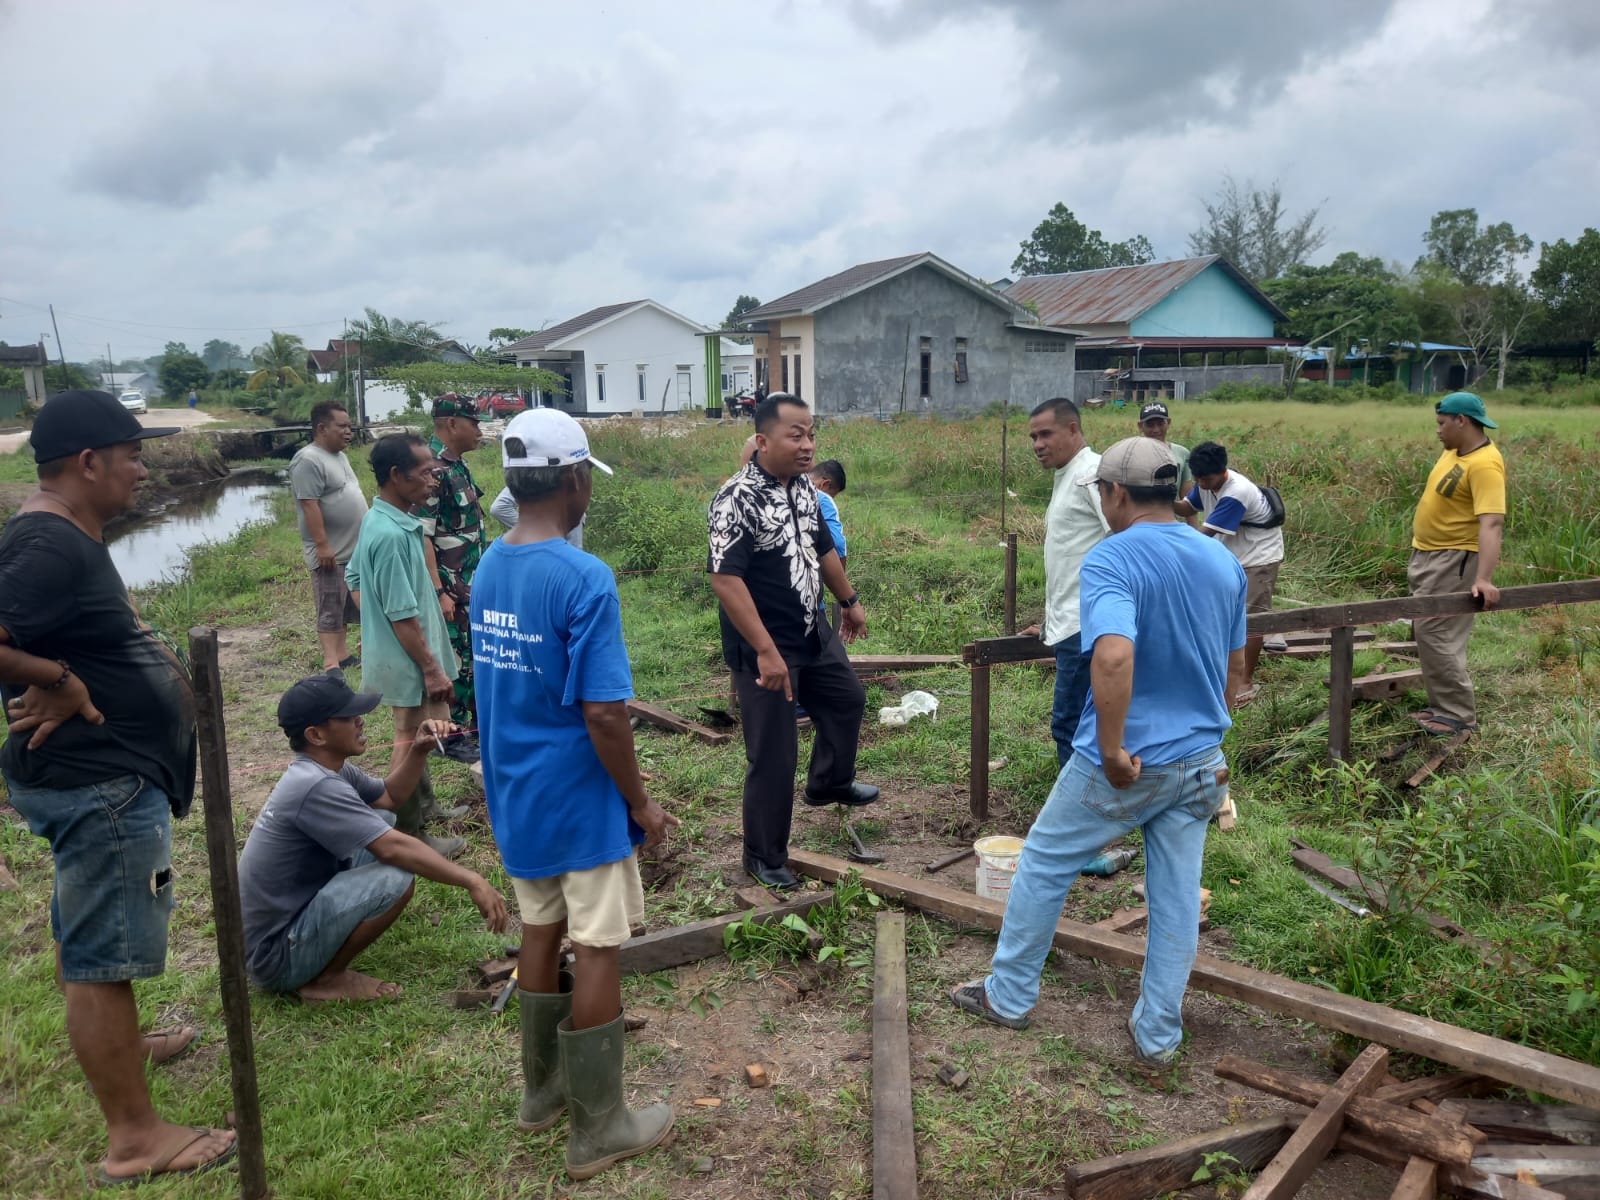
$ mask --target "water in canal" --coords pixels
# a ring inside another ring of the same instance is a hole
[[[274,498],[287,484],[282,472],[246,470],[217,481],[185,488],[179,501],[158,514],[119,524],[108,537],[111,556],[128,588],[149,586],[179,575],[187,564],[189,552],[201,544],[226,540],[245,525],[272,516]]]

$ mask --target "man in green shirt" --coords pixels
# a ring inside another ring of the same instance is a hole
[[[426,538],[424,549],[433,584],[460,666],[455,678],[450,717],[454,722],[470,730],[476,727],[471,640],[468,616],[471,582],[481,556],[485,540],[481,489],[476,483],[465,456],[480,445],[479,414],[473,400],[450,393],[435,399],[432,409],[434,432],[430,445],[440,486],[416,511]],[[446,749],[446,755],[464,762],[477,762],[478,754],[466,739],[457,739]]]
[[[433,455],[422,439],[410,433],[387,436],[375,442],[370,459],[379,492],[361,526],[361,533],[346,572],[347,583],[363,615],[363,687],[381,693],[393,708],[396,754],[406,751],[424,720],[446,718],[458,664],[427,564],[423,526],[411,510],[429,499],[438,483]],[[396,809],[396,828],[419,837],[425,808],[435,808],[430,777],[425,771],[416,791]],[[464,839],[423,837],[437,852],[452,858],[464,848]]]

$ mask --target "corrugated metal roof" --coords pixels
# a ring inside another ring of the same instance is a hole
[[[778,298],[740,316],[742,322],[804,313],[823,306],[845,295],[863,288],[921,258],[928,257],[926,252],[857,265]]]
[[[1014,301],[1035,304],[1041,321],[1048,325],[1097,325],[1130,323],[1213,264],[1217,264],[1279,320],[1285,316],[1254,284],[1223,257],[1209,256],[1097,270],[1022,277],[1005,290]]]
[[[568,337],[572,336],[621,312],[645,302],[641,300],[597,307],[557,325],[549,327],[503,347],[498,353],[502,358],[521,353],[541,351]]]

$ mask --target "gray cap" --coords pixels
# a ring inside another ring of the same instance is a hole
[[[1179,473],[1177,462],[1167,445],[1155,438],[1136,436],[1115,443],[1102,454],[1095,480],[1132,487],[1176,486]]]

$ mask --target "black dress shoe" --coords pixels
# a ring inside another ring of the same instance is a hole
[[[769,868],[759,863],[747,854],[742,858],[745,871],[764,886],[772,889],[788,891],[798,888],[801,881],[786,865],[775,868]]]
[[[469,740],[465,734],[457,733],[445,739],[445,756],[455,761],[469,765],[480,762],[480,751],[474,740]]]
[[[848,806],[862,806],[875,802],[879,797],[881,791],[878,787],[853,781],[845,785],[818,791],[807,790],[804,795],[804,802],[811,806],[824,806],[837,804]]]

